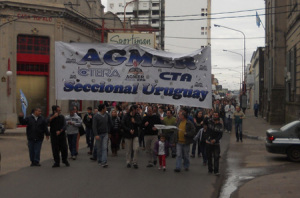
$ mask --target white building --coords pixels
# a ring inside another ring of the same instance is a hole
[[[156,36],[156,46],[161,49],[164,49],[164,39],[165,25],[164,21],[165,15],[165,0],[138,0],[134,1],[130,0],[107,0],[107,11],[115,13],[123,22],[125,18],[125,23],[124,27],[130,27],[137,30],[141,31],[141,29],[148,29],[144,32],[149,32],[149,29],[154,29]]]
[[[211,36],[211,20],[209,19],[211,16],[211,0],[201,0],[179,1],[174,2],[174,0],[166,0],[166,6],[165,27],[166,31],[165,38],[165,50],[178,53],[184,53],[198,49],[203,48],[206,46],[211,44],[210,38]]]

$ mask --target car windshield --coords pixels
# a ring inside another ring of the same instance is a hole
[[[284,131],[289,129],[290,128],[296,126],[294,125],[299,125],[300,122],[298,121],[294,121],[292,122],[287,124],[280,128],[281,131]]]

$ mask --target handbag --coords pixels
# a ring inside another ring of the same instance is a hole
[[[86,134],[84,127],[81,125],[79,128],[79,132],[80,136],[82,136]]]

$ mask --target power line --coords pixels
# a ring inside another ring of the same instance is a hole
[[[251,14],[249,15],[245,15],[231,16],[219,17],[203,18],[185,19],[176,19],[170,20],[158,19],[152,18],[153,20],[160,21],[176,22],[185,21],[192,21],[211,20],[230,19],[243,18],[252,17],[256,17],[256,14]],[[294,11],[289,11],[272,13],[268,13],[260,14],[260,16],[273,15],[284,14],[293,12],[297,12],[300,10],[292,10]],[[115,18],[96,17],[89,17],[81,16],[85,19],[90,20],[98,20],[102,19],[107,20],[115,20]],[[64,16],[58,15],[41,15],[35,14],[36,16],[40,16],[56,18],[65,18]],[[140,22],[145,21],[149,21],[149,17],[145,17],[145,19],[141,18],[136,19],[134,18],[131,20],[135,22],[139,21]],[[15,17],[19,17],[15,15],[0,15],[0,17],[8,17],[6,16]],[[67,17],[70,18],[78,18],[76,17]],[[82,15],[80,12],[79,13]]]
[[[279,6],[264,8],[251,9],[247,10],[240,10],[227,12],[211,13],[209,14],[208,12],[207,15],[214,15],[229,14],[239,13],[244,12],[248,12],[261,10],[272,9],[276,8],[289,7],[294,6],[292,5],[286,5],[284,6]],[[185,17],[198,16],[202,16],[202,14],[193,14],[191,15],[184,15],[168,16],[164,16],[167,17]]]
[[[226,39],[243,39],[245,38],[238,38],[234,37],[230,38],[229,37],[225,38],[227,37],[223,38],[206,38],[192,37],[171,37],[165,36],[165,38],[169,38],[180,39],[206,39],[204,40],[209,39],[223,39],[221,40]],[[263,39],[266,37],[248,37],[246,39]]]

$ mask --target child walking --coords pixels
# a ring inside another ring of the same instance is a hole
[[[169,145],[164,135],[161,135],[160,138],[160,140],[155,143],[154,150],[156,155],[158,156],[159,160],[159,168],[157,169],[163,169],[163,171],[166,171],[166,156],[168,155]]]

